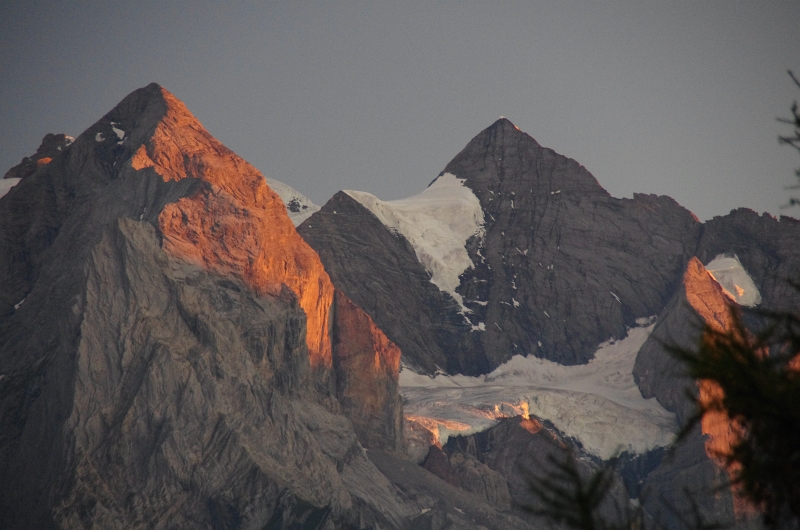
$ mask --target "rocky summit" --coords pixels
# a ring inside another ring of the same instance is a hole
[[[598,509],[611,522],[635,502],[667,529],[680,528],[685,516],[699,514],[709,521],[758,528],[757,510],[724,485],[731,471],[716,455],[738,435],[726,415],[707,418],[666,458],[673,436],[693,413],[686,389],[703,401],[719,399],[719,388],[687,379],[664,345],[695,345],[704,324],[728,330],[731,315],[740,313],[755,330],[761,323],[741,309],[793,310],[800,306],[800,295],[784,281],[800,271],[800,222],[739,209],[703,224],[669,197],[635,194],[632,199],[614,199],[581,164],[542,146],[503,117],[477,135],[419,195],[390,202],[361,191],[340,191],[320,208],[291,187],[269,179],[215,139],[177,98],[157,84],[134,91],[77,138],[47,134],[37,152],[6,173],[0,203],[0,528],[235,528],[530,529],[548,526],[530,486],[566,461],[582,479],[610,465],[609,496]]]

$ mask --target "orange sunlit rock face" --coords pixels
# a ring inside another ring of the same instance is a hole
[[[259,293],[278,293],[283,283],[295,292],[307,316],[307,342],[312,366],[331,366],[331,346],[328,324],[334,288],[317,254],[296,232],[279,197],[269,188],[260,172],[212,137],[180,101],[167,91],[161,88],[167,111],[150,138],[135,153],[131,160],[133,169],[153,168],[166,182],[194,178],[203,182],[196,193],[166,206],[157,220],[163,238],[163,247],[169,255],[194,263],[220,274],[239,277]]]
[[[333,354],[336,377],[336,392],[344,413],[352,420],[360,441],[367,447],[391,449],[400,449],[402,445],[402,402],[398,393],[398,382],[401,351],[374,323],[368,315],[341,292],[337,290],[334,296],[334,312]]]
[[[726,463],[726,456],[730,455],[732,448],[739,440],[742,432],[741,427],[736,421],[732,420],[721,405],[725,394],[722,389],[715,381],[701,380],[697,382],[699,393],[699,404],[710,410],[703,415],[701,422],[702,433],[709,436],[705,444],[706,453],[719,467],[725,468],[731,478],[737,474],[741,466],[735,464],[731,465]],[[688,302],[705,323],[715,331],[724,333],[733,329],[732,313],[736,308],[713,277],[696,257],[691,259],[684,276],[684,286]],[[734,491],[734,508],[737,515],[742,516],[755,513],[757,509]]]

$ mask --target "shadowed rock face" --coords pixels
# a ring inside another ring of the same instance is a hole
[[[540,516],[531,515],[526,509],[541,510],[544,506],[541,501],[531,490],[531,482],[544,479],[553,468],[553,461],[563,462],[570,452],[576,456],[575,463],[577,471],[584,481],[597,469],[585,459],[579,458],[580,453],[578,449],[569,445],[555,432],[533,417],[525,418],[519,416],[505,419],[486,431],[467,436],[454,436],[449,438],[443,450],[447,455],[453,476],[468,488],[473,488],[502,504],[507,503],[520,517],[537,526],[546,525],[553,523]],[[626,505],[628,498],[623,483],[615,480],[609,491],[609,495],[598,508],[598,512],[609,523],[614,522],[622,514],[616,509]],[[498,483],[496,476],[502,477],[505,483]],[[560,482],[559,486],[572,488]]]
[[[434,373],[438,368],[453,372],[480,372],[488,367],[484,359],[469,357],[472,351],[470,329],[458,311],[458,306],[451,296],[441,291],[429,281],[430,276],[417,259],[414,250],[402,235],[390,232],[372,213],[344,192],[339,192],[318,212],[298,227],[298,232],[318,253],[336,286],[369,314],[392,341],[401,346],[405,363],[427,373]]]
[[[459,291],[466,300],[489,302],[485,305],[467,303],[477,319],[487,323],[480,340],[493,368],[513,355],[532,353],[564,364],[587,363],[599,343],[610,338],[622,338],[638,318],[657,314],[668,301],[686,261],[690,258],[701,227],[693,215],[669,198],[635,194],[634,199],[612,199],[583,166],[540,145],[503,118],[474,138],[444,170],[461,178],[479,199],[485,214],[485,236],[481,241],[474,239],[467,245],[475,267],[464,273]]]
[[[418,508],[402,500],[364,454],[350,420],[338,413],[353,414],[356,426],[383,426],[362,443],[395,449],[402,448],[401,405],[397,391],[399,352],[359,308],[333,309],[334,290],[315,252],[298,237],[280,202],[258,172],[211,137],[177,99],[156,84],[133,93],[48,164],[19,183],[0,202],[0,402],[0,527],[9,528],[174,526],[179,527],[262,527],[268,523],[288,525],[314,517],[325,527],[366,525],[399,528]],[[331,333],[349,345],[337,350],[341,365],[333,360]]]

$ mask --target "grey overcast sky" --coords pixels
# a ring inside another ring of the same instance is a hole
[[[212,134],[271,178],[286,182],[321,205],[339,189],[366,190],[385,200],[418,194],[474,136],[503,114],[540,143],[582,163],[614,197],[630,197],[634,192],[668,194],[704,220],[739,206],[800,217],[800,210],[781,210],[800,159],[790,148],[777,145],[777,134],[791,131],[776,121],[800,95],[785,70],[800,72],[800,0],[736,1],[506,1],[222,2],[183,1],[135,2],[90,1],[48,2],[3,0],[0,13],[0,174],[34,151],[47,131],[78,135],[131,91],[155,80],[182,99]]]

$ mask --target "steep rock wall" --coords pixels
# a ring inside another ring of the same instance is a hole
[[[398,379],[401,352],[399,348],[385,336],[368,315],[337,289],[334,296],[333,357],[336,382],[336,396],[341,404],[343,413],[352,420],[359,439],[366,447],[399,451],[403,450],[403,429],[402,400],[399,393]]]

